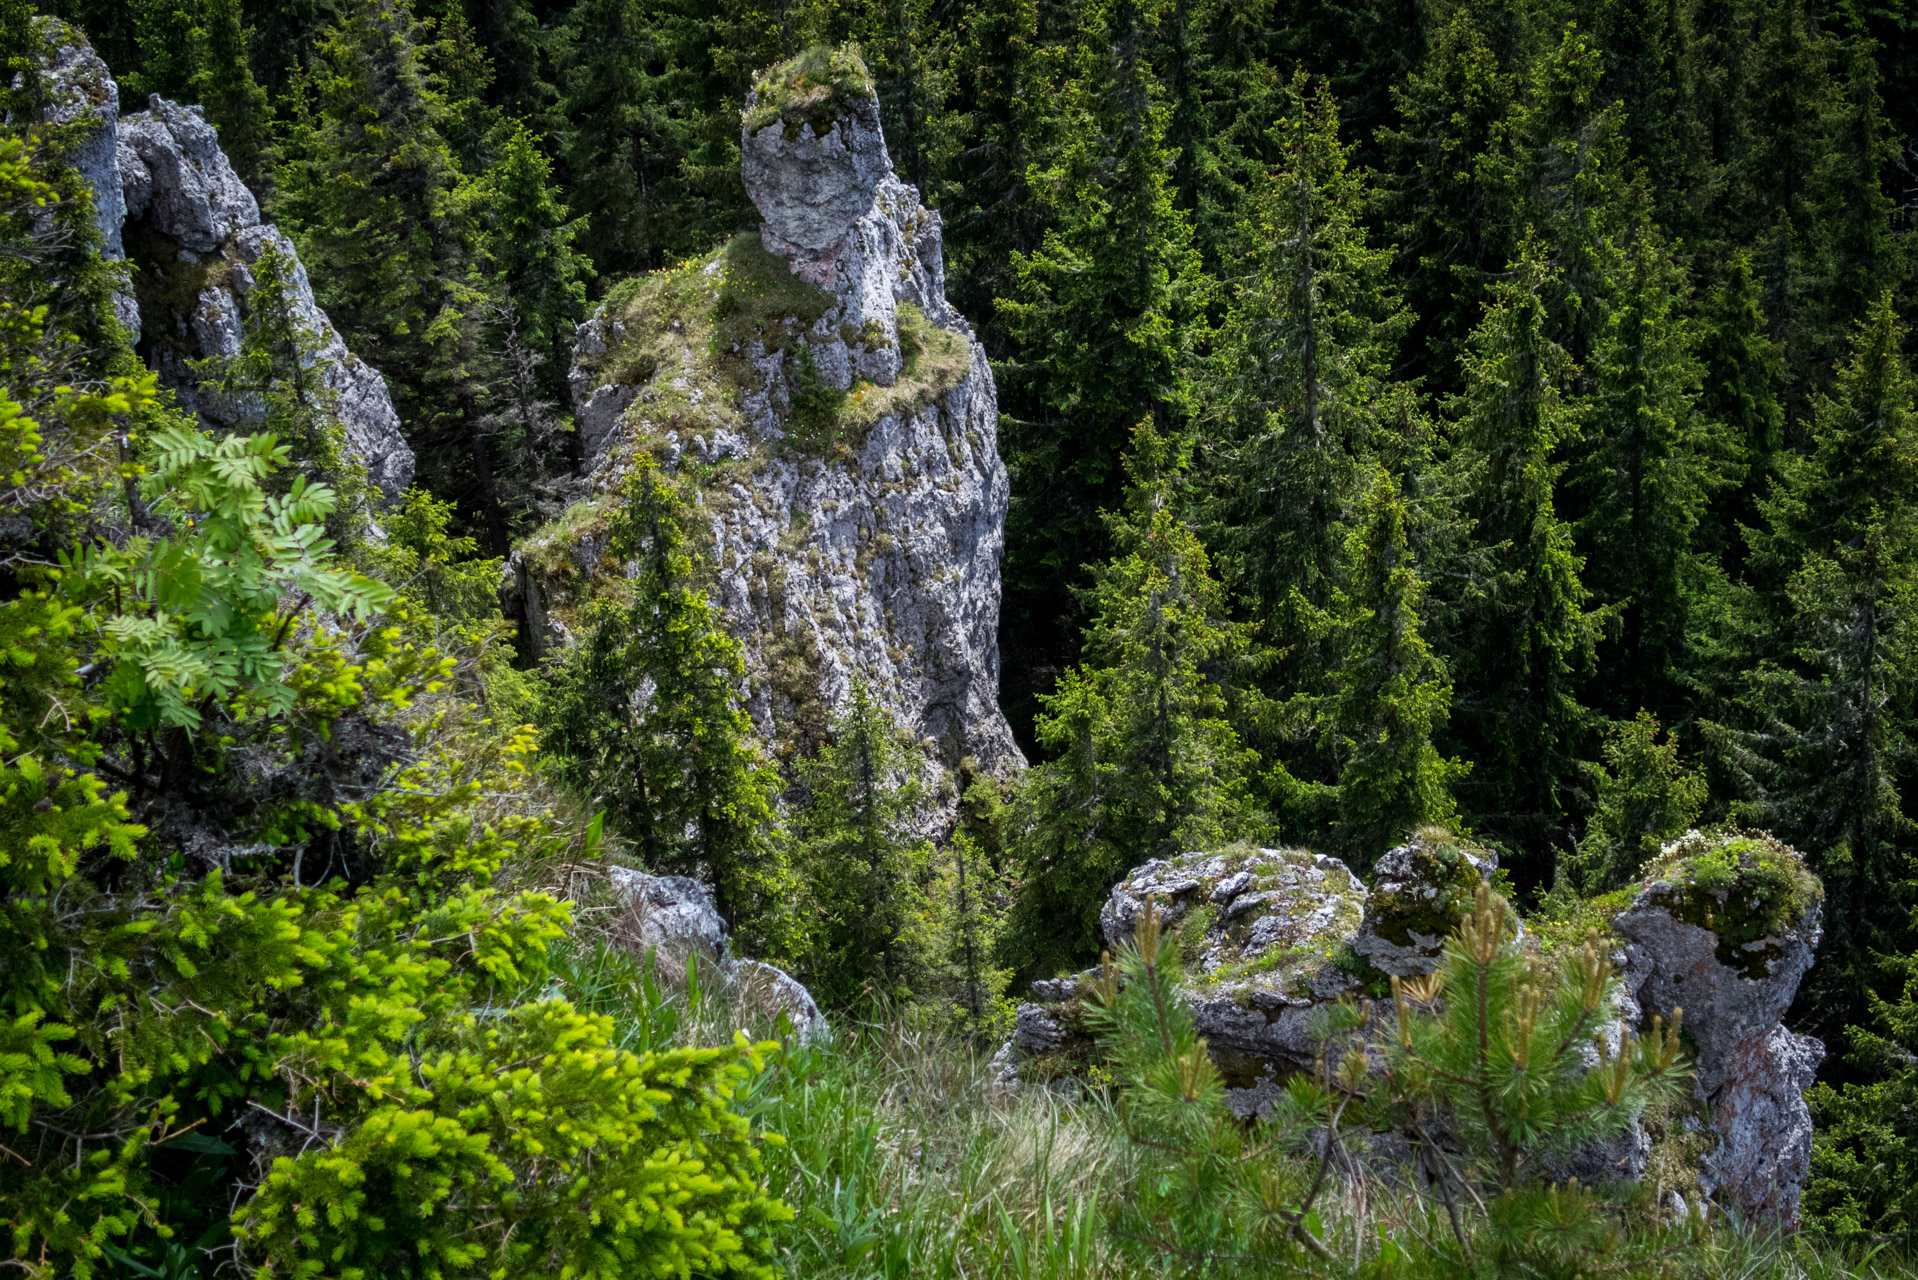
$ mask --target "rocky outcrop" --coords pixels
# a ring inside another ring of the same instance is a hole
[[[108,261],[123,261],[122,227],[125,213],[117,169],[119,91],[109,69],[78,30],[55,17],[36,18],[37,31],[48,49],[44,75],[46,98],[40,116],[47,123],[74,133],[67,158],[93,193],[94,217]],[[133,341],[139,338],[139,311],[131,293],[114,294],[116,316]]]
[[[689,968],[696,965],[730,995],[735,1012],[773,1022],[783,1013],[800,1039],[826,1039],[831,1032],[828,1023],[805,986],[775,965],[731,955],[728,925],[718,913],[711,890],[699,881],[679,876],[655,876],[628,868],[614,867],[608,879],[619,908],[610,925],[611,936],[623,949],[656,965],[661,976],[674,983],[683,981]]]
[[[744,177],[765,224],[710,254],[617,287],[579,334],[571,380],[590,493],[571,512],[524,542],[508,570],[506,592],[534,657],[565,641],[581,607],[596,593],[616,586],[623,567],[602,562],[600,530],[636,451],[645,450],[700,481],[699,539],[712,575],[709,589],[746,652],[749,708],[758,729],[785,752],[814,742],[858,680],[926,745],[932,763],[953,770],[968,756],[985,772],[1002,773],[1023,763],[997,705],[999,574],[1009,483],[996,449],[997,397],[983,348],[944,297],[939,218],[892,172],[871,88],[855,61],[840,55],[838,78],[817,93],[791,65],[762,78],[742,135]]]
[[[1363,963],[1350,948],[1364,921],[1368,891],[1340,860],[1295,849],[1249,849],[1149,861],[1114,887],[1100,915],[1106,944],[1115,949],[1130,941],[1149,898],[1164,928],[1180,937],[1187,978],[1182,994],[1238,1108],[1249,1111],[1271,1096],[1272,1081],[1312,1064],[1318,1049],[1311,1028],[1315,1011],[1361,987]],[[1015,1034],[1000,1062],[1004,1081],[1046,1079],[1071,1068],[1092,1049],[1079,999],[1086,975],[1033,984],[1034,1001],[1020,1006]]]
[[[1695,1096],[1708,1114],[1714,1142],[1698,1162],[1697,1191],[1749,1219],[1795,1228],[1811,1155],[1812,1121],[1803,1095],[1825,1053],[1819,1040],[1789,1032],[1780,1021],[1811,963],[1822,933],[1822,889],[1797,852],[1765,835],[1734,833],[1706,836],[1693,832],[1673,843],[1646,869],[1643,888],[1612,926],[1628,945],[1623,982],[1647,1016],[1678,1017],[1695,1052]]]
[[[351,353],[318,305],[294,244],[273,226],[261,223],[258,205],[219,147],[216,132],[198,109],[155,97],[149,99],[149,110],[123,119],[118,133],[118,169],[126,216],[124,240],[134,265],[144,357],[183,402],[211,428],[227,431],[255,430],[262,408],[254,398],[222,396],[204,387],[194,362],[239,354],[257,262],[272,249],[284,256],[290,269],[286,302],[296,323],[310,338],[299,359],[315,376],[343,430],[347,452],[365,467],[368,479],[390,502],[412,481],[415,459],[404,438],[383,377]]]
[[[369,481],[390,501],[412,481],[414,462],[382,375],[354,356],[320,309],[292,242],[261,218],[257,202],[233,169],[201,109],[152,97],[147,111],[120,118],[118,85],[81,33],[61,22],[42,19],[50,43],[48,120],[84,130],[73,155],[77,168],[92,190],[96,217],[108,258],[130,261],[134,293],[115,299],[120,319],[148,363],[206,427],[223,431],[255,430],[263,408],[254,396],[222,396],[209,389],[195,363],[239,354],[257,262],[270,247],[285,255],[290,267],[288,307],[309,340],[300,356],[342,426],[346,452],[364,466]]]

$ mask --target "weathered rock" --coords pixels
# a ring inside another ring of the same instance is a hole
[[[796,979],[776,966],[752,959],[737,959],[724,972],[734,989],[736,1008],[747,1015],[756,1015],[772,1022],[782,1013],[792,1025],[794,1035],[805,1041],[822,1041],[830,1038],[830,1026],[808,989]]]
[[[302,362],[335,397],[334,410],[344,430],[346,451],[365,467],[368,479],[388,501],[396,498],[412,480],[414,463],[383,377],[350,352],[317,303],[295,247],[273,225],[261,223],[258,205],[218,145],[217,133],[198,107],[184,106],[154,96],[148,110],[121,120],[117,145],[119,187],[127,217],[123,237],[135,266],[144,356],[186,406],[212,428],[233,432],[255,429],[262,407],[249,397],[220,396],[204,388],[194,361],[239,354],[255,264],[270,244],[292,262],[289,302],[297,321],[314,339]]]
[[[1427,974],[1437,970],[1445,939],[1470,910],[1479,884],[1497,869],[1496,855],[1480,846],[1456,838],[1441,829],[1428,828],[1381,856],[1374,868],[1374,882],[1368,899],[1365,924],[1353,941],[1353,947],[1383,973],[1403,977]]]
[[[997,396],[983,349],[944,295],[939,218],[891,171],[873,94],[855,81],[822,97],[788,96],[806,118],[755,123],[756,98],[741,139],[746,183],[765,221],[760,235],[740,237],[711,255],[612,289],[600,313],[579,329],[571,382],[590,490],[586,501],[522,543],[507,593],[530,657],[563,643],[580,607],[618,582],[624,567],[603,561],[599,531],[638,449],[701,478],[700,542],[714,570],[712,592],[747,659],[746,705],[759,731],[785,751],[816,741],[857,680],[926,746],[932,775],[966,760],[996,776],[1024,763],[997,704],[997,631],[1008,478],[996,451]],[[948,817],[957,793],[933,788]]]
[[[1114,887],[1100,917],[1107,944],[1117,947],[1132,938],[1149,897],[1164,928],[1179,936],[1188,974],[1181,994],[1229,1087],[1235,1109],[1248,1113],[1269,1101],[1277,1078],[1313,1064],[1317,1049],[1311,1026],[1316,1011],[1361,986],[1349,951],[1366,912],[1367,890],[1340,860],[1299,850],[1245,849],[1147,862]],[[1035,1003],[1022,1004],[1007,1058],[1021,1080],[1034,1078],[1028,1062],[1041,1066],[1041,1078],[1087,1054],[1091,1047],[1079,1002],[1082,977],[1034,983]]]
[[[609,927],[614,940],[633,955],[651,959],[666,980],[679,983],[693,964],[730,992],[736,1012],[772,1021],[783,1012],[799,1038],[811,1040],[829,1037],[829,1025],[807,988],[776,965],[731,955],[728,926],[718,912],[712,890],[700,881],[684,876],[657,876],[629,868],[614,867],[608,881],[621,908]]]
[[[1787,1031],[1780,1023],[1821,940],[1822,889],[1797,852],[1766,836],[1731,833],[1706,837],[1694,831],[1670,845],[1646,870],[1644,888],[1612,925],[1629,944],[1624,982],[1646,1015],[1672,1019],[1682,1007],[1682,1024],[1695,1048],[1695,1095],[1709,1111],[1717,1143],[1699,1162],[1699,1186],[1706,1196],[1750,1219],[1795,1227],[1811,1152],[1812,1122],[1803,1095],[1824,1055],[1822,1043]]]
[[[614,936],[630,951],[642,957],[651,952],[664,971],[675,976],[683,974],[689,958],[717,966],[728,957],[728,926],[717,910],[711,890],[697,880],[680,876],[657,876],[617,866],[610,871],[609,882],[623,909],[614,926]]]
[[[44,71],[47,100],[40,116],[51,125],[73,128],[78,136],[69,154],[70,162],[93,193],[94,216],[108,261],[123,260],[122,227],[125,215],[117,168],[119,89],[108,68],[79,31],[58,18],[37,17],[38,32],[47,43],[49,54]],[[131,294],[114,294],[116,317],[136,342],[139,336],[139,311]]]

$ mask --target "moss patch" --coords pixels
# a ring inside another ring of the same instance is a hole
[[[840,430],[850,436],[858,435],[888,415],[907,415],[945,395],[965,381],[970,369],[972,347],[964,335],[932,326],[918,306],[902,301],[898,306],[898,325],[904,362],[900,376],[890,388],[863,381],[852,387],[839,412]]]
[[[1410,874],[1389,884],[1382,882],[1373,889],[1366,908],[1376,934],[1397,946],[1415,945],[1413,934],[1442,938],[1451,933],[1471,906],[1482,877],[1473,859],[1488,860],[1491,854],[1482,847],[1440,831],[1423,831],[1409,844]]]
[[[796,137],[801,124],[809,125],[816,136],[823,136],[843,110],[853,101],[873,94],[872,81],[857,42],[835,48],[817,44],[760,75],[753,84],[754,102],[741,116],[747,132],[756,132],[777,122],[784,122],[787,137]]]
[[[1691,832],[1671,844],[1645,868],[1645,882],[1669,885],[1657,900],[1676,918],[1713,931],[1720,938],[1714,954],[1720,963],[1750,978],[1767,976],[1780,947],[1762,944],[1784,932],[1824,899],[1824,889],[1798,852],[1763,832],[1723,831],[1706,834]]]

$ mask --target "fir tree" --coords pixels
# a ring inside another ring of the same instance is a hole
[[[647,867],[659,872],[700,876],[713,884],[718,910],[757,955],[784,951],[785,853],[771,804],[779,786],[776,769],[757,752],[750,720],[737,703],[745,662],[697,583],[685,544],[686,496],[641,454],[608,537],[608,554],[637,562],[624,597],[603,599],[592,607],[580,640],[555,663],[541,701],[542,743],[560,780],[605,809],[614,830],[630,841]]]
[[[251,54],[254,32],[243,24],[240,0],[203,0],[202,22],[195,29],[197,70],[192,79],[192,88],[219,133],[221,148],[241,178],[257,194],[262,192],[272,171],[273,158],[269,128],[269,106],[266,92],[252,75]]]
[[[1134,479],[1125,515],[1113,521],[1121,553],[1096,571],[1084,660],[1043,697],[1038,739],[1053,758],[1028,773],[1021,796],[1021,827],[1014,850],[1022,881],[1005,952],[1018,969],[1030,971],[1095,955],[1097,906],[1123,872],[1143,861],[1257,832],[1248,785],[1254,763],[1228,719],[1231,708],[1219,675],[1250,660],[1251,630],[1228,620],[1226,592],[1212,575],[1206,550],[1169,501],[1178,464],[1168,443],[1145,422],[1138,429],[1129,463]]]
[[[1459,420],[1454,466],[1462,470],[1478,553],[1459,573],[1468,574],[1455,597],[1449,651],[1455,657],[1455,726],[1474,773],[1461,791],[1468,817],[1489,832],[1536,851],[1561,832],[1578,799],[1580,761],[1592,716],[1577,700],[1573,679],[1589,664],[1600,618],[1589,612],[1571,525],[1557,514],[1556,494],[1567,447],[1579,430],[1578,409],[1564,394],[1573,365],[1553,338],[1546,297],[1555,280],[1531,243],[1496,290],[1467,354],[1467,389],[1453,404]]]
[[[1005,423],[1001,430],[1018,493],[1008,524],[1005,610],[1037,653],[1014,653],[1009,668],[1055,663],[1072,648],[1057,602],[1088,558],[1100,559],[1106,543],[1098,513],[1119,500],[1127,434],[1143,412],[1164,412],[1176,395],[1180,354],[1197,280],[1189,220],[1174,204],[1165,139],[1169,112],[1149,58],[1150,38],[1163,15],[1164,0],[1081,0],[1071,12],[1078,33],[1071,79],[1058,90],[1057,119],[1047,126],[1054,147],[1033,163],[1027,178],[1047,226],[1038,249],[1013,255],[1013,287],[996,305],[1017,345],[1004,382]]]
[[[1362,514],[1348,536],[1349,587],[1340,593],[1337,628],[1341,656],[1333,693],[1319,714],[1340,764],[1337,833],[1342,855],[1356,868],[1367,867],[1376,856],[1421,825],[1454,821],[1453,785],[1470,770],[1462,761],[1442,757],[1431,741],[1449,716],[1451,689],[1444,664],[1432,653],[1421,633],[1419,611],[1425,588],[1408,540],[1408,511],[1391,474],[1380,466],[1366,496]]]
[[[1912,377],[1902,351],[1905,333],[1887,290],[1854,333],[1851,356],[1839,370],[1834,393],[1817,401],[1809,454],[1780,456],[1778,479],[1760,505],[1767,528],[1752,535],[1754,566],[1782,585],[1765,594],[1771,625],[1786,647],[1758,666],[1746,703],[1753,730],[1741,738],[1762,814],[1785,838],[1810,851],[1831,903],[1827,943],[1842,960],[1811,980],[1827,994],[1819,1015],[1822,1030],[1844,1015],[1862,1021],[1862,988],[1868,977],[1867,947],[1894,953],[1909,926],[1897,887],[1914,825],[1900,797],[1913,760],[1910,711],[1918,653],[1910,626],[1918,579],[1918,444]]]
[[[506,512],[484,426],[483,385],[478,368],[485,308],[471,278],[473,245],[456,196],[463,178],[442,129],[451,121],[445,96],[431,74],[416,22],[400,0],[358,0],[348,19],[325,31],[302,89],[307,100],[280,173],[281,215],[292,225],[328,316],[343,328],[353,350],[385,374],[428,487],[477,515],[489,550],[503,554],[507,540]]]
[[[1584,580],[1598,602],[1619,612],[1618,642],[1603,646],[1596,681],[1615,716],[1646,706],[1668,716],[1681,713],[1690,662],[1686,650],[1695,604],[1718,594],[1714,564],[1697,553],[1698,527],[1712,492],[1724,486],[1734,453],[1715,424],[1695,408],[1700,376],[1691,327],[1681,313],[1686,281],[1643,206],[1616,243],[1615,275],[1597,286],[1603,312],[1586,382],[1582,440],[1566,486],[1579,502],[1578,536],[1587,567]]]
[[[921,881],[929,850],[912,828],[923,800],[916,770],[921,758],[863,682],[855,681],[848,703],[832,723],[829,742],[798,773],[810,799],[798,823],[809,939],[802,965],[808,987],[827,1007],[852,1011],[875,1000],[903,1002],[925,986],[928,954]]]
[[[1607,734],[1593,815],[1575,855],[1566,859],[1568,876],[1585,895],[1603,894],[1629,885],[1666,842],[1693,826],[1706,800],[1707,788],[1702,772],[1682,765],[1675,739],[1659,742],[1660,724],[1650,712],[1641,710],[1633,720],[1614,723]]]

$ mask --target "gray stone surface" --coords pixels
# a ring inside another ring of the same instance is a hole
[[[731,954],[728,925],[718,912],[711,888],[696,879],[682,876],[656,876],[630,868],[613,867],[608,880],[620,909],[611,924],[612,938],[636,957],[652,957],[661,976],[674,984],[683,980],[690,963],[696,959],[700,970],[728,990],[738,1014],[772,1020],[784,1012],[799,1039],[822,1040],[830,1037],[829,1024],[806,987],[784,970],[765,962]]]
[[[36,18],[40,34],[48,41],[51,51],[45,71],[48,99],[42,118],[57,126],[79,126],[81,135],[71,157],[73,165],[92,192],[96,225],[102,238],[105,256],[111,261],[124,260],[122,229],[126,214],[117,169],[119,91],[109,69],[78,30],[57,18]],[[115,293],[116,317],[137,343],[139,335],[139,312],[131,294]]]
[[[1115,948],[1133,938],[1148,897],[1164,929],[1187,934],[1187,977],[1182,996],[1225,1079],[1234,1108],[1248,1114],[1269,1103],[1275,1080],[1313,1064],[1318,1049],[1311,1028],[1317,1010],[1360,987],[1360,978],[1344,966],[1347,949],[1363,921],[1368,891],[1340,860],[1293,849],[1244,849],[1215,854],[1195,853],[1147,862],[1115,885],[1100,915],[1106,944]],[[1071,1048],[1082,1035],[1072,1003],[1081,988],[1077,978],[1034,983],[1035,1002],[1022,1005],[1002,1066],[1006,1080],[1015,1080],[1019,1061]]]
[[[160,288],[142,288],[143,325],[149,361],[167,385],[211,428],[232,431],[255,429],[261,408],[242,397],[225,397],[204,390],[192,361],[238,354],[253,268],[269,243],[293,260],[292,306],[300,324],[315,340],[304,361],[333,394],[348,452],[366,468],[368,479],[390,501],[411,482],[415,465],[382,375],[352,354],[319,306],[293,243],[273,226],[261,222],[257,203],[219,147],[217,133],[197,106],[183,106],[154,96],[146,110],[120,122],[117,155],[130,250],[141,270],[175,279],[187,267],[200,284],[190,313],[170,308]]]
[[[816,457],[781,446],[791,431],[792,352],[751,344],[726,356],[744,387],[720,395],[703,345],[646,368],[645,381],[606,354],[627,339],[617,318],[601,314],[579,328],[571,388],[595,502],[618,493],[623,461],[642,442],[680,467],[732,465],[705,490],[703,516],[717,570],[714,594],[748,662],[747,709],[768,739],[787,742],[804,704],[836,711],[859,681],[927,747],[929,781],[968,758],[1001,776],[1025,763],[998,706],[1000,574],[1009,486],[997,449],[998,405],[986,353],[945,297],[939,219],[892,171],[871,97],[853,104],[823,135],[771,127],[742,137],[746,183],[763,217],[762,245],[830,296],[830,306],[804,339],[819,376],[832,385],[899,394],[849,432],[844,451]],[[562,641],[567,616],[589,590],[580,535],[556,525],[557,548],[536,534],[510,585],[512,616],[540,620],[530,647],[541,652]],[[949,378],[922,386],[902,378],[899,307],[917,305],[950,353]],[[935,787],[942,821],[949,819],[958,797]],[[724,261],[716,257],[704,270],[717,283]]]
[[[795,1036],[801,1040],[818,1042],[830,1039],[830,1024],[805,986],[782,969],[761,961],[738,958],[724,972],[733,987],[737,1008],[746,1013],[771,1020],[783,1013],[791,1023]]]
[[[727,957],[729,928],[717,910],[711,890],[696,879],[680,876],[656,876],[628,868],[614,867],[608,880],[622,909],[614,930],[623,945],[640,957],[654,951],[660,964],[682,973],[688,959],[696,955],[717,965]]]
[[[1750,942],[1738,951],[1764,957],[1760,963],[1725,964],[1720,933],[1677,917],[1688,913],[1686,888],[1674,875],[1650,880],[1613,926],[1630,943],[1623,981],[1648,1018],[1657,1014],[1668,1021],[1682,1008],[1682,1024],[1695,1049],[1695,1094],[1709,1109],[1718,1144],[1700,1161],[1700,1186],[1709,1197],[1750,1219],[1795,1228],[1811,1155],[1812,1121],[1803,1095],[1825,1053],[1819,1040],[1790,1032],[1779,1021],[1793,999],[1822,936],[1822,908],[1812,901],[1794,918],[1781,920],[1772,936]],[[1707,851],[1716,838],[1690,833],[1665,851],[1654,867]],[[1711,895],[1723,916],[1751,891],[1743,877]]]
[[[1471,906],[1478,884],[1496,871],[1496,857],[1489,850],[1429,829],[1382,855],[1374,867],[1373,882],[1365,924],[1353,941],[1353,947],[1383,973],[1406,978],[1435,972],[1441,959],[1444,941]]]

